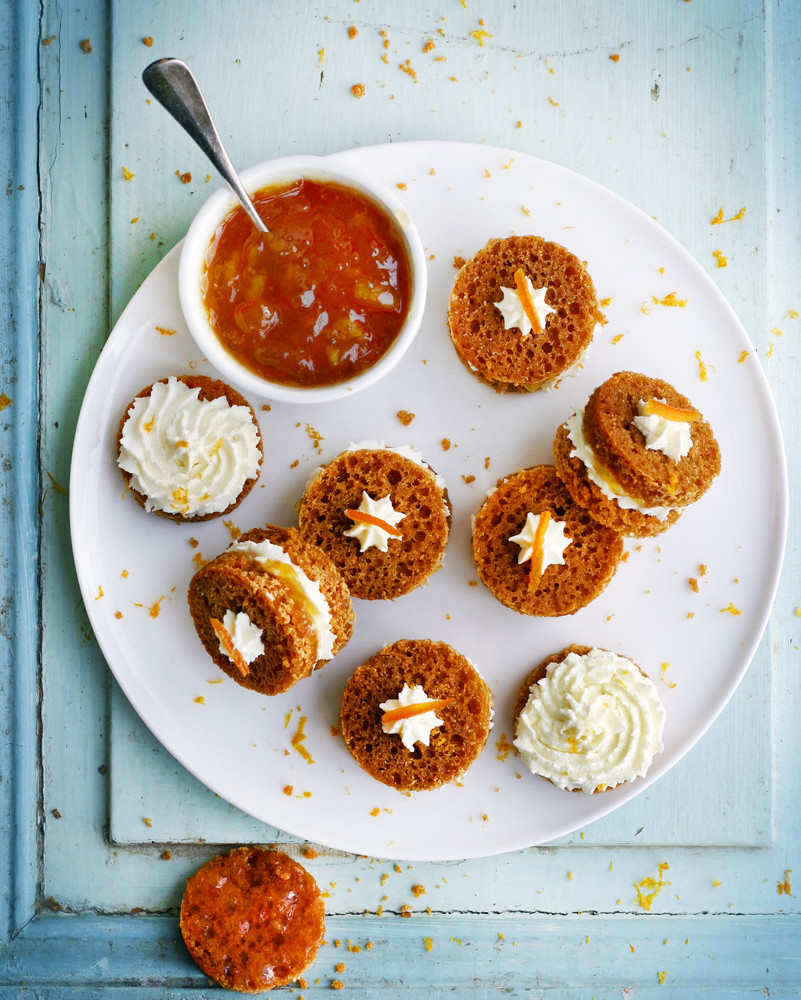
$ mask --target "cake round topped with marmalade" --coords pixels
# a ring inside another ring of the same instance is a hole
[[[128,490],[144,510],[177,521],[203,521],[229,513],[243,501],[258,480],[263,454],[261,434],[253,408],[240,393],[225,382],[200,375],[178,375],[162,379],[143,389],[128,405],[120,422],[117,437],[117,462]]]
[[[575,503],[553,466],[541,465],[522,470],[498,481],[496,488],[490,492],[475,518],[473,530],[473,554],[479,578],[502,604],[522,614],[553,617],[572,614],[592,601],[603,591],[614,574],[623,555],[623,539],[616,531],[599,523],[582,507]]]
[[[646,536],[659,534],[675,523],[685,508],[699,499],[709,488],[720,469],[720,451],[710,426],[693,404],[665,380],[625,371],[616,373],[594,390],[585,407],[572,415],[557,431],[553,449],[556,467],[575,501],[588,509],[600,521],[627,535]]]
[[[501,391],[531,391],[549,387],[580,362],[598,323],[604,321],[593,283],[584,263],[563,246],[534,235],[493,239],[462,266],[456,277],[449,300],[448,322],[451,339],[461,360],[475,376]]]
[[[316,882],[306,869],[283,852],[255,846],[242,846],[211,859],[187,880],[180,911],[180,930],[190,955],[204,974],[226,989],[246,993],[258,993],[289,984],[298,978],[313,961],[323,941],[325,926],[324,902]]]
[[[317,472],[307,486],[299,506],[299,531],[306,542],[326,553],[338,568],[354,597],[370,600],[397,598],[422,585],[441,566],[449,534],[451,509],[444,481],[409,447],[387,447],[375,441],[350,447]]]
[[[431,640],[399,640],[381,650],[356,669],[345,686],[340,709],[340,725],[346,746],[358,764],[374,778],[401,791],[430,790],[460,778],[479,756],[487,741],[493,715],[491,691],[473,664],[448,644]]]
[[[227,549],[195,573],[190,582],[188,595],[189,607],[198,637],[217,666],[240,685],[266,695],[280,694],[327,662],[348,643],[353,631],[354,614],[347,586],[326,554],[303,540],[296,529],[270,525],[241,534]]]

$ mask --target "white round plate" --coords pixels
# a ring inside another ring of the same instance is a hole
[[[743,328],[709,277],[681,246],[646,215],[599,185],[553,164],[494,147],[423,142],[361,149],[343,154],[397,190],[419,229],[429,260],[429,296],[421,334],[402,362],[387,379],[348,400],[305,407],[251,399],[263,431],[265,458],[261,480],[231,519],[182,526],[144,512],[124,490],[115,459],[117,425],[128,403],[143,387],[172,372],[213,372],[195,349],[182,320],[176,287],[177,251],[170,253],[143,283],[109,337],[86,392],[74,443],[70,494],[72,541],[79,580],[93,628],[109,665],[135,709],[165,747],[207,786],[249,814],[300,837],[351,853],[416,860],[458,859],[493,854],[546,842],[579,828],[619,806],[669,769],[707,729],[738,685],[763,632],[777,586],[786,533],[787,485],[780,430],[765,377]],[[230,544],[232,532],[269,522],[290,525],[309,473],[355,441],[412,444],[446,480],[455,513],[444,566],[427,586],[393,602],[357,602],[353,641],[331,663],[281,697],[263,698],[222,677],[196,638],[185,598],[195,559],[210,559]],[[664,378],[689,397],[710,421],[722,450],[722,472],[708,493],[667,533],[651,541],[627,541],[628,556],[601,597],[571,618],[531,619],[504,608],[478,583],[470,551],[471,517],[498,478],[535,463],[550,462],[554,431],[605,377],[622,368]],[[527,231],[561,242],[586,262],[609,321],[597,331],[582,370],[550,393],[499,395],[473,378],[453,354],[445,318],[456,257],[469,257],[490,238]],[[460,784],[405,796],[373,780],[354,763],[336,730],[341,691],[354,668],[382,646],[401,637],[446,640],[476,663],[495,694],[495,723],[486,748]],[[657,683],[667,711],[665,746],[645,779],[598,796],[565,793],[527,772],[508,749],[513,735],[511,709],[521,681],[535,663],[570,643],[602,646],[632,657]],[[406,427],[396,414],[401,410],[415,415]],[[684,305],[662,305],[671,293]]]

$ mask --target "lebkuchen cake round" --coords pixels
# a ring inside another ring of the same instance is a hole
[[[457,274],[450,297],[448,316],[450,335],[459,357],[472,373],[499,391],[530,391],[553,387],[559,378],[578,365],[593,336],[595,325],[605,321],[597,300],[594,285],[584,263],[563,246],[532,235],[493,239],[465,263]]]
[[[353,445],[316,473],[307,486],[299,506],[299,531],[306,542],[325,552],[338,568],[354,597],[370,600],[400,597],[423,584],[441,566],[449,533],[451,510],[444,481],[409,447],[387,447],[377,441]]]
[[[346,685],[341,704],[340,719],[342,734],[349,751],[360,766],[377,780],[402,791],[430,790],[461,777],[477,758],[486,743],[492,720],[492,697],[489,687],[469,660],[446,643],[429,640],[400,640],[384,648],[355,670]]]
[[[614,574],[623,554],[623,541],[618,532],[597,522],[587,510],[575,503],[553,466],[541,465],[519,471],[500,481],[488,495],[474,520],[472,546],[479,578],[502,604],[522,614],[542,616],[559,616],[572,614],[589,603],[602,592]]]
[[[331,659],[349,641],[353,630],[354,615],[347,586],[325,553],[303,541],[296,529],[268,526],[243,533],[232,545],[192,576],[188,593],[189,606],[198,636],[214,662],[240,685],[269,696],[283,692]]]
[[[720,470],[720,451],[710,426],[686,398],[664,380],[626,371],[614,374],[592,393],[583,411],[577,411],[557,431],[554,447],[555,465],[575,501],[588,509],[596,519],[627,535],[642,536],[657,535],[675,523],[683,510],[705,493]]]
[[[255,846],[242,846],[211,859],[187,880],[180,911],[180,930],[189,953],[203,973],[227,989],[245,993],[258,993],[289,984],[298,978],[313,961],[323,940],[325,925],[324,903],[317,883],[305,868],[282,852]]]
[[[258,480],[263,455],[261,434],[255,414],[246,399],[227,383],[200,375],[168,376],[143,389],[128,406],[119,424],[117,440],[117,461],[128,490],[145,510],[176,521],[202,521],[228,513],[239,506]]]
[[[654,684],[634,662],[611,651],[579,645],[571,645],[545,659],[533,669],[522,684],[514,709],[515,746],[529,770],[562,789],[590,793],[600,792],[645,775],[656,753],[662,750],[665,711]]]

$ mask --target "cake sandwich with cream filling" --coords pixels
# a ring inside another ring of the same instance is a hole
[[[188,590],[189,607],[198,636],[214,662],[240,685],[269,696],[282,692],[329,661],[350,639],[355,618],[347,586],[325,553],[303,541],[296,529],[268,526],[243,533],[232,545],[193,575]]]
[[[687,506],[702,497],[720,471],[720,451],[710,425],[688,399],[663,380],[625,371],[616,373],[593,391],[584,409],[576,412],[558,429],[553,448],[556,467],[574,500],[589,510],[596,519],[624,534],[642,537],[659,534],[674,524]]]
[[[541,465],[519,471],[501,480],[489,493],[474,520],[472,541],[474,558],[479,578],[502,604],[522,614],[553,617],[572,614],[592,601],[603,591],[614,574],[623,554],[623,539],[616,531],[597,522],[587,510],[575,503],[553,466]]]
[[[117,439],[117,462],[128,490],[144,510],[177,521],[203,521],[231,512],[244,500],[258,479],[263,455],[261,434],[255,414],[245,398],[225,382],[200,375],[168,376],[143,389],[129,404],[120,422]]]
[[[299,505],[299,531],[306,542],[325,552],[339,569],[354,597],[370,600],[395,598],[404,595],[426,582],[442,563],[450,529],[451,509],[444,480],[410,446],[388,447],[379,441],[352,445],[311,477]]]
[[[448,644],[431,640],[399,640],[381,650],[354,671],[344,689],[340,712],[341,731],[348,750],[362,768],[379,781],[402,791],[430,790],[461,777],[479,756],[488,738],[493,716],[491,691],[474,665]]]
[[[563,375],[579,367],[598,323],[604,321],[591,278],[584,263],[565,247],[537,236],[527,235],[493,239],[465,263],[457,274],[449,300],[448,321],[450,336],[459,357],[473,374],[499,391],[531,391],[553,387]]]

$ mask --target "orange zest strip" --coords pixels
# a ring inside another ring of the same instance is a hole
[[[546,510],[540,513],[537,527],[535,533],[532,548],[531,563],[528,583],[529,591],[533,591],[538,584],[542,576],[542,571],[544,540],[547,527],[551,519],[551,512]]]
[[[671,406],[656,399],[650,399],[645,404],[644,410],[647,415],[656,415],[668,420],[683,422],[693,422],[701,419],[701,414],[695,410]]]
[[[398,536],[402,536],[402,531],[398,528],[381,519],[369,514],[356,509],[346,509],[345,514],[352,520],[372,525],[378,527],[391,535]]]
[[[433,700],[398,707],[383,713],[381,720],[383,725],[391,725],[397,722],[423,714],[430,711],[436,711],[453,703],[453,698]]]
[[[214,617],[210,617],[209,621],[214,631],[228,654],[243,677],[247,677],[250,671],[249,667],[233,643],[230,635],[221,622]]]
[[[522,269],[517,269],[514,274],[515,285],[524,310],[531,324],[534,333],[539,333],[541,330],[541,326],[534,302],[529,291],[528,283],[525,279],[525,275]]]

